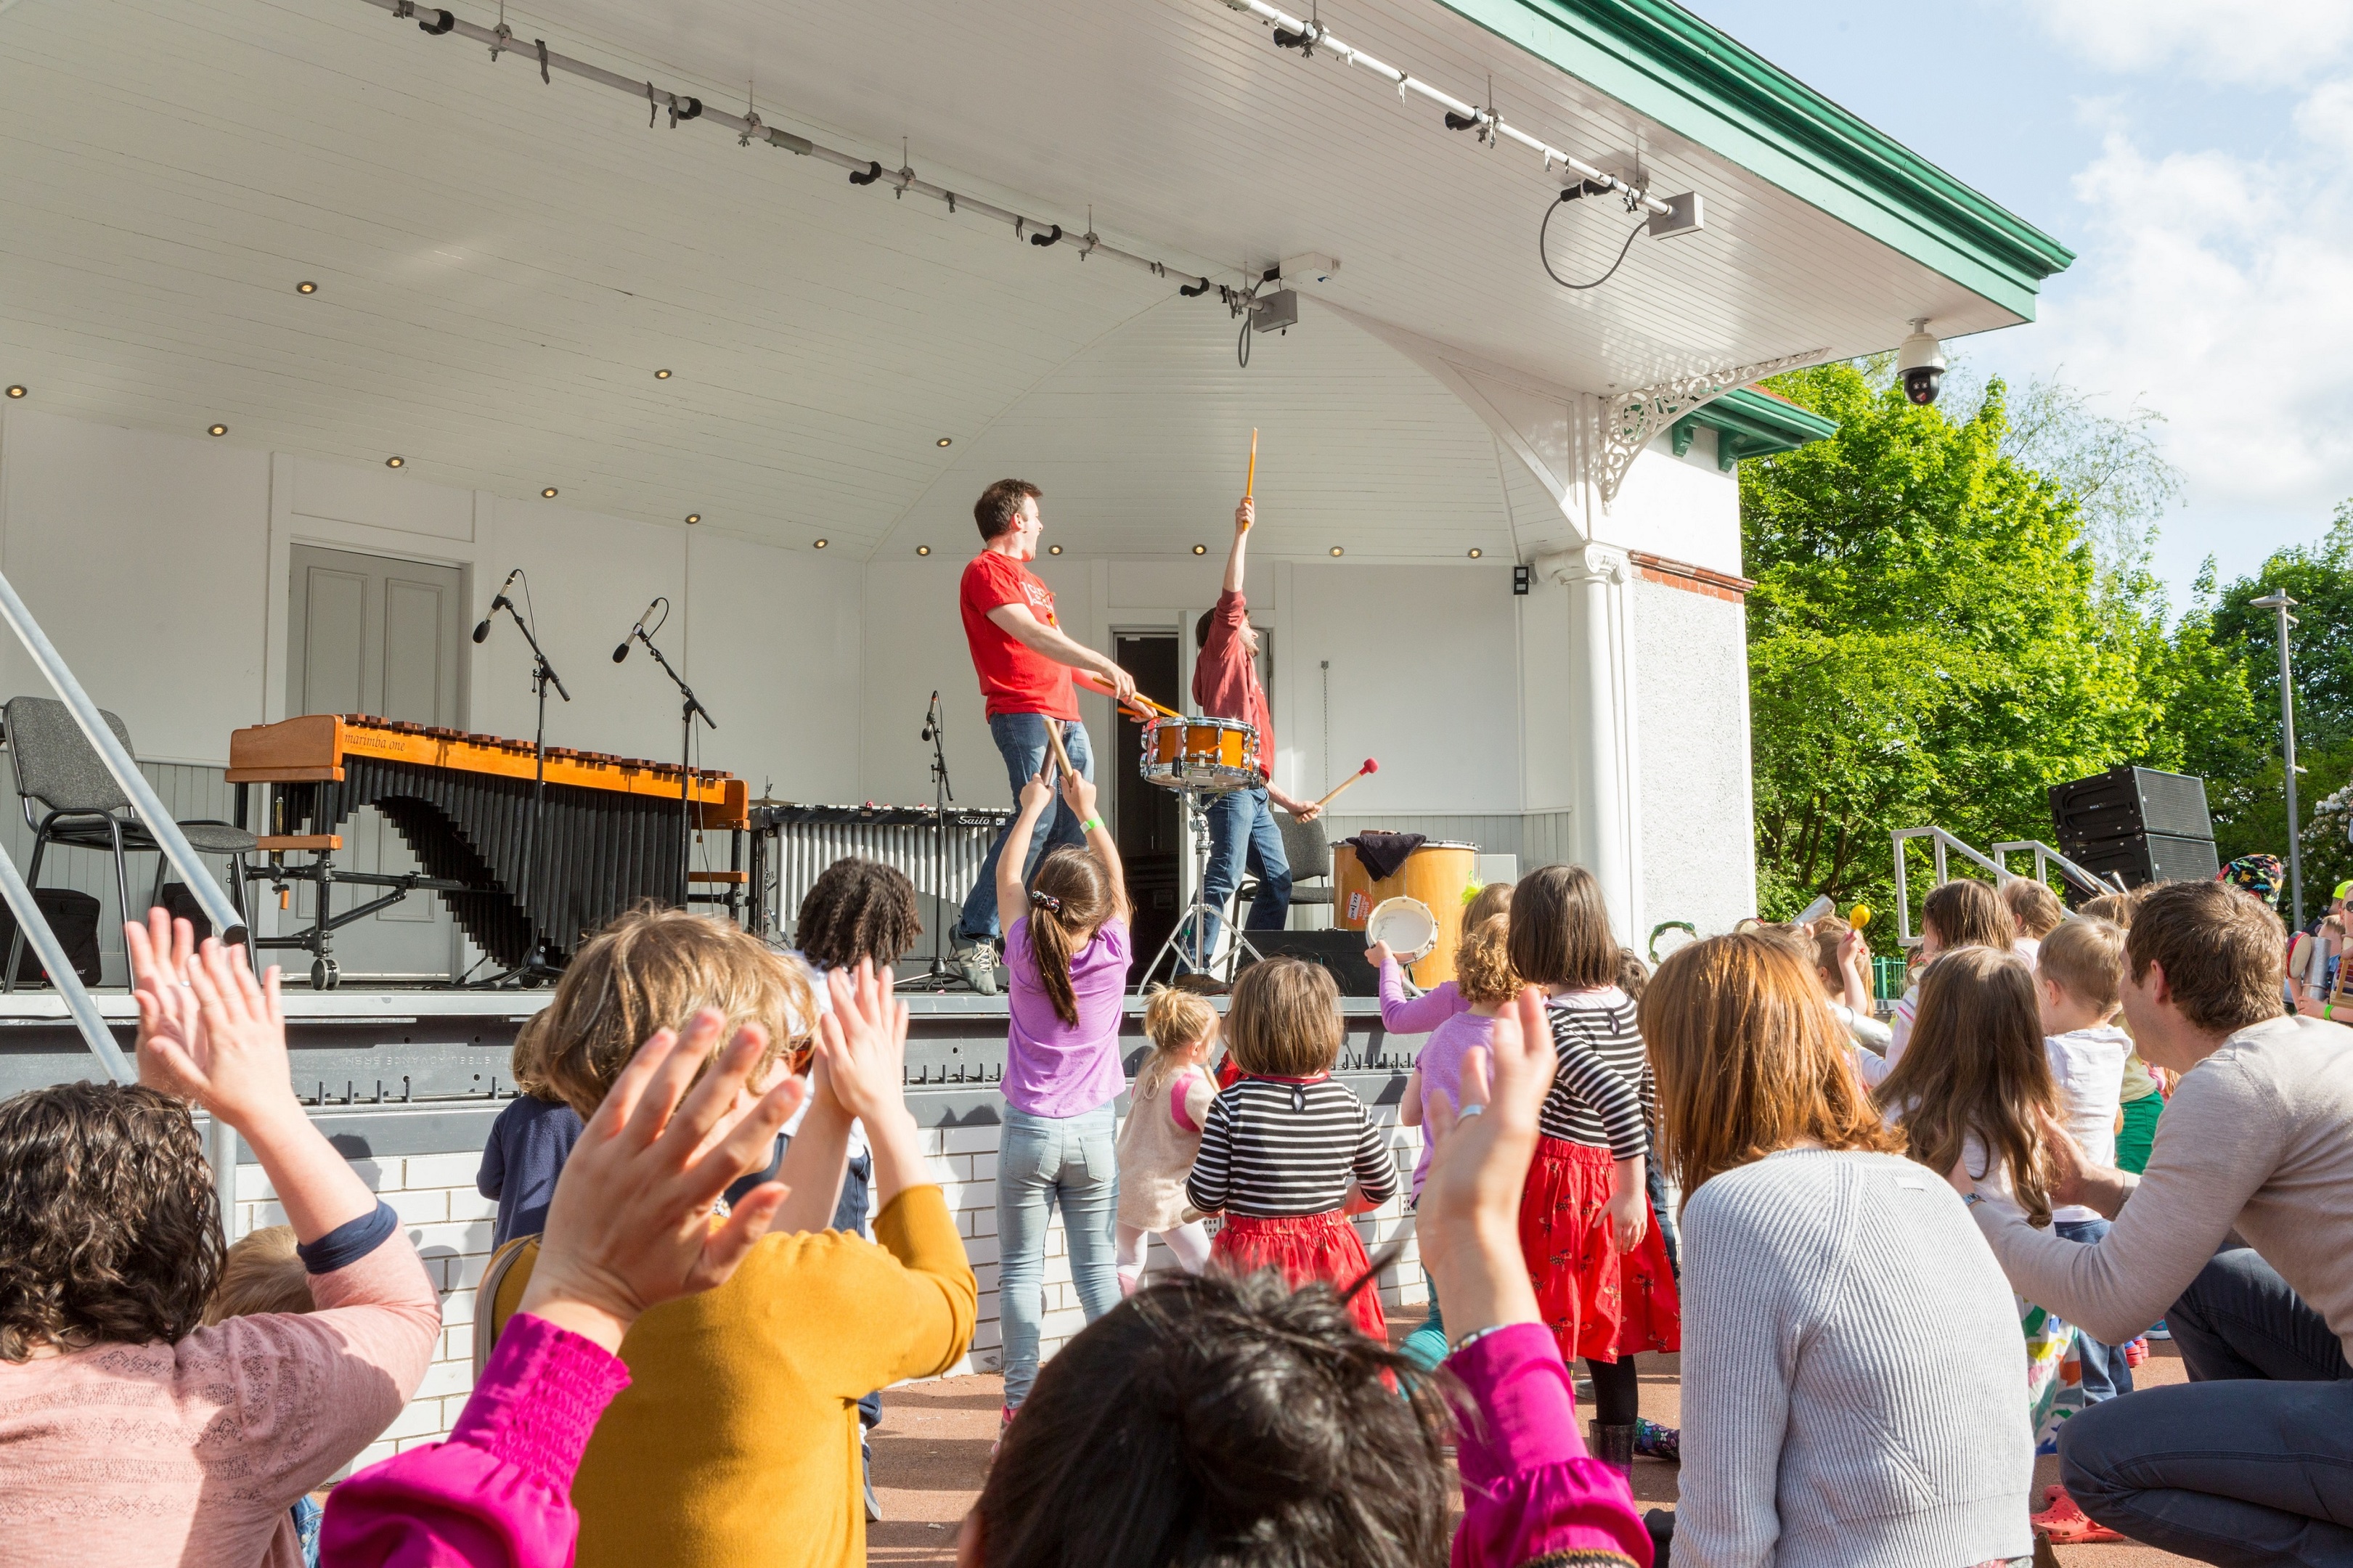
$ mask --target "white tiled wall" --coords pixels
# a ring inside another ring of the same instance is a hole
[[[490,1254],[495,1204],[477,1193],[478,1150],[354,1162],[354,1168],[397,1213],[441,1292],[443,1327],[434,1363],[408,1407],[355,1462],[363,1467],[412,1446],[438,1439],[453,1426],[471,1387],[475,1289]],[[922,1134],[932,1171],[956,1217],[979,1288],[978,1318],[969,1354],[952,1373],[998,1370],[1001,1343],[997,1301],[997,1237],[995,1184],[998,1129],[988,1127],[928,1130]],[[1385,1308],[1393,1319],[1418,1320],[1426,1298],[1409,1216],[1400,1196],[1355,1221],[1370,1254],[1401,1241],[1401,1253],[1377,1281]],[[1044,1352],[1049,1356],[1084,1326],[1058,1215],[1050,1225],[1045,1271]],[[237,1235],[285,1221],[259,1166],[243,1164],[238,1170]],[[1418,1130],[1395,1126],[1395,1108],[1373,1107],[1374,1117],[1388,1126],[1402,1187],[1420,1148]],[[1155,1241],[1148,1267],[1173,1269],[1176,1260]]]

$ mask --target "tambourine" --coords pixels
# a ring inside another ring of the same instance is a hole
[[[1381,901],[1367,915],[1365,929],[1367,947],[1386,942],[1401,964],[1409,966],[1428,955],[1436,944],[1439,932],[1438,921],[1429,906],[1419,899],[1398,895]]]

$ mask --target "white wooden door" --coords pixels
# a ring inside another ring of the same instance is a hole
[[[298,544],[291,552],[288,715],[316,713],[362,714],[464,729],[464,594],[459,568]],[[336,954],[345,984],[375,978],[446,977],[457,970],[459,936],[438,895],[422,891],[336,933]],[[362,809],[343,826],[343,868],[400,874],[420,868],[393,826],[372,809]],[[335,908],[342,911],[383,891],[347,886],[335,892]],[[308,894],[298,894],[296,914],[309,918]]]

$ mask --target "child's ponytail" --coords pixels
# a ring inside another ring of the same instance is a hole
[[[1040,984],[1060,1022],[1072,1026],[1079,1022],[1070,968],[1074,956],[1090,941],[1114,908],[1109,877],[1101,862],[1084,848],[1064,846],[1050,850],[1041,862],[1029,888],[1029,933]]]

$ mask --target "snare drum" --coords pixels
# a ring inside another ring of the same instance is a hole
[[[1144,779],[1165,787],[1221,793],[1253,787],[1264,783],[1258,765],[1258,737],[1254,726],[1241,721],[1206,717],[1166,716],[1151,720],[1144,727],[1140,772]]]
[[[1417,984],[1428,989],[1455,977],[1455,959],[1466,895],[1476,875],[1477,846],[1466,843],[1432,841],[1415,848],[1394,876],[1376,881],[1369,878],[1351,844],[1332,846],[1335,925],[1345,929],[1365,931],[1375,910],[1389,900],[1409,897],[1431,911],[1437,930],[1428,954],[1408,966]]]

